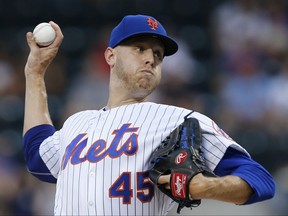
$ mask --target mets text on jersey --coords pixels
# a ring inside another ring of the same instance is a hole
[[[131,156],[137,153],[138,147],[138,134],[134,133],[140,128],[136,127],[130,127],[131,124],[128,123],[121,126],[121,128],[116,130],[111,133],[115,135],[108,149],[106,149],[106,141],[102,139],[96,140],[91,146],[83,157],[80,156],[87,144],[87,140],[88,138],[84,132],[84,134],[80,134],[67,146],[62,162],[61,169],[64,170],[69,160],[71,159],[71,164],[75,165],[86,161],[87,159],[91,163],[96,163],[98,162],[107,156],[114,158],[119,157],[124,154]],[[133,133],[129,137],[124,143],[121,147],[119,145],[120,141],[125,133]]]

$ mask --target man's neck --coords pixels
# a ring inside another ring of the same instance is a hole
[[[121,106],[126,105],[132,104],[139,103],[147,101],[147,98],[133,98],[122,100],[118,100],[116,99],[112,100],[109,98],[108,102],[105,108],[107,109],[105,110],[107,110],[117,107]]]
[[[111,76],[110,80],[109,93],[109,98],[107,104],[106,109],[110,109],[121,106],[131,104],[139,103],[147,101],[147,100],[149,93],[143,91],[139,91],[137,92],[132,90],[125,87],[123,83],[116,81]]]

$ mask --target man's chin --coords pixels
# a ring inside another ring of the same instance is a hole
[[[137,83],[139,84],[139,88],[145,91],[149,92],[149,95],[157,86],[157,84],[148,79],[142,79]]]
[[[132,93],[134,98],[145,98],[151,94],[155,88],[151,89],[152,88],[146,89],[148,88],[141,88],[141,87],[137,90],[136,90]]]

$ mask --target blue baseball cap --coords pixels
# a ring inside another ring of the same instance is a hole
[[[164,56],[168,56],[172,55],[178,51],[178,45],[176,41],[167,35],[167,33],[161,23],[151,16],[141,15],[126,15],[121,21],[112,31],[110,37],[109,43],[109,47],[114,48],[126,39],[134,36],[143,35],[152,35],[159,39],[164,45]]]

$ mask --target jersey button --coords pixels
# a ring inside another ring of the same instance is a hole
[[[95,203],[93,201],[89,201],[89,205],[91,206]]]
[[[90,172],[90,176],[93,177],[95,173],[94,172]]]

